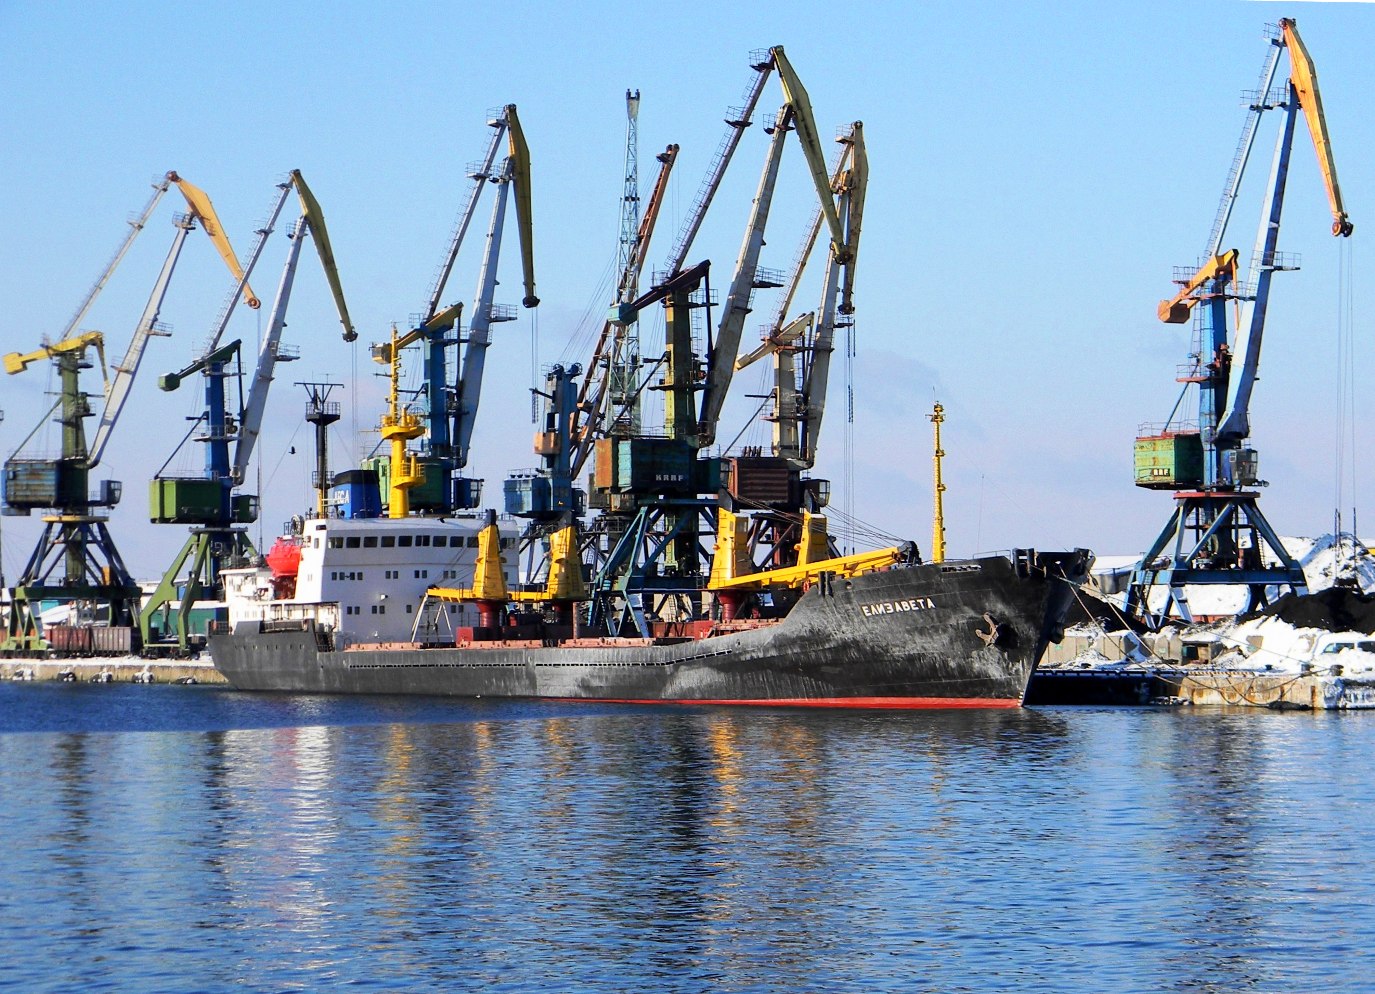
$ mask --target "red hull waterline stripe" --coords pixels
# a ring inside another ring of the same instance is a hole
[[[979,698],[895,697],[852,697],[847,698],[739,699],[637,699],[605,698],[553,698],[560,701],[629,704],[707,705],[876,709],[914,709],[993,708],[1019,708],[1022,701],[1015,699]]]

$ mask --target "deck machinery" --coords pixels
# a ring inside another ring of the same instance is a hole
[[[1353,230],[1341,197],[1314,68],[1293,20],[1285,19],[1269,34],[1271,44],[1262,72],[1260,90],[1251,97],[1248,117],[1201,267],[1178,274],[1181,291],[1158,307],[1159,318],[1168,323],[1186,323],[1194,313],[1196,342],[1178,381],[1198,388],[1198,423],[1175,421],[1143,430],[1136,440],[1135,481],[1139,487],[1174,491],[1175,511],[1135,569],[1127,597],[1127,609],[1155,627],[1173,618],[1194,621],[1187,590],[1192,585],[1245,586],[1248,611],[1265,606],[1274,591],[1306,592],[1304,574],[1259,509],[1257,451],[1250,446],[1249,402],[1256,379],[1272,274],[1298,268],[1293,259],[1276,251],[1293,135],[1299,113],[1305,115],[1331,206],[1333,235],[1347,237]],[[1240,273],[1238,252],[1221,248],[1262,113],[1276,107],[1283,111],[1249,272]],[[1270,92],[1280,54],[1288,51],[1291,76],[1276,92]]]

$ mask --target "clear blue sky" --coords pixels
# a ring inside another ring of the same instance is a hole
[[[27,350],[62,329],[160,174],[174,168],[209,192],[242,253],[284,173],[300,167],[324,206],[360,340],[356,353],[344,344],[314,260],[302,263],[286,337],[305,358],[280,370],[261,454],[267,536],[309,501],[310,447],[298,379],[360,377],[335,440],[340,453],[368,448],[382,390],[365,348],[422,306],[467,184],[463,167],[484,150],[486,108],[516,102],[533,154],[539,316],[497,329],[472,463],[494,499],[507,470],[529,466],[531,364],[586,359],[577,346],[607,301],[603,282],[616,248],[626,87],[640,88],[641,188],[653,182],[653,154],[671,141],[684,149],[651,259],[662,260],[722,134],[724,109],[741,102],[751,50],[782,43],[808,87],[823,135],[856,118],[865,122],[872,171],[857,288],[852,490],[844,485],[846,434],[843,369],[835,371],[818,473],[836,479],[836,502],[887,531],[930,543],[932,399],[946,405],[948,539],[953,555],[1020,545],[1090,545],[1102,553],[1139,552],[1163,525],[1172,501],[1131,486],[1132,442],[1138,423],[1166,419],[1190,335],[1153,317],[1175,267],[1198,262],[1244,117],[1239,93],[1257,85],[1265,23],[1295,16],[1320,74],[1342,184],[1357,231],[1350,244],[1358,384],[1371,376],[1368,239],[1375,236],[1374,6],[1324,3],[967,3],[735,5],[523,4],[47,4],[1,0],[0,291],[0,351]],[[1283,535],[1328,531],[1336,495],[1339,257],[1312,153],[1299,138],[1280,248],[1303,255],[1303,271],[1277,277],[1253,418],[1269,516]],[[196,383],[164,396],[154,378],[188,363],[207,336],[228,284],[200,235],[188,246],[163,315],[175,334],[151,344],[143,377],[102,473],[124,480],[127,498],[113,516],[117,539],[135,574],[155,577],[185,537],[184,528],[146,524],[146,482],[169,456],[198,407]],[[83,327],[103,330],[121,355],[171,236],[171,195]],[[763,154],[762,128],[752,128],[692,257],[714,259],[717,286],[726,286]],[[38,420],[50,374],[38,367],[0,383],[0,449],[8,456]],[[811,203],[792,147],[763,265],[786,268]],[[13,576],[32,547],[37,518],[4,520],[6,574]],[[1259,211],[1259,190],[1246,191],[1228,242],[1248,252]],[[1371,475],[1347,462],[1342,503],[1370,514]],[[480,238],[472,233],[448,297],[471,300]],[[269,301],[286,248],[280,232],[269,244],[254,284]],[[519,303],[514,242],[504,258],[502,302]],[[230,334],[254,341],[258,320],[241,312]],[[1252,172],[1265,173],[1273,131],[1266,128]],[[749,400],[725,417],[722,439],[734,437]],[[760,116],[771,116],[780,92],[771,82]],[[199,452],[172,467],[197,470]],[[737,392],[758,392],[746,373]]]

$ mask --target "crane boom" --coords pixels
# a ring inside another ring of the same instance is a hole
[[[441,265],[424,312],[425,323],[437,313],[442,296],[474,213],[479,195],[486,182],[490,179],[491,169],[507,127],[506,116],[504,112],[495,116],[488,123],[494,130],[481,164],[469,175],[472,181],[466,201],[460,211],[445,259]]]
[[[305,232],[310,222],[304,215],[296,221],[292,231],[288,253],[265,335],[263,339],[243,412],[240,431],[236,441],[231,469],[231,476],[237,485],[243,482],[260,433],[269,389],[278,355],[278,350]]]
[[[1218,209],[1205,253],[1205,257],[1216,257],[1222,250],[1222,245],[1243,177],[1253,146],[1261,114],[1272,108],[1267,99],[1278,63],[1281,46],[1278,39],[1272,39],[1262,70],[1256,98],[1251,102],[1241,138],[1230,169],[1226,188]]]
[[[508,156],[512,178],[515,185],[515,204],[521,250],[524,291],[522,305],[527,308],[534,308],[540,303],[535,291],[530,179],[531,173],[529,150],[517,115],[516,105],[510,103],[505,109],[508,131]]]
[[[136,219],[132,219],[128,222],[130,229],[107,264],[104,271],[91,288],[64,330],[58,340],[64,340],[71,336],[85,317],[95,300],[108,282],[139,233],[143,230],[157,205],[169,188],[175,174],[169,172],[163,177],[162,181],[153,185],[153,193]]]
[[[461,315],[463,304],[459,302],[435,314],[431,318],[392,341],[375,344],[371,347],[371,355],[374,361],[386,365],[393,362],[395,354],[424,338],[452,329]]]
[[[93,468],[99,465],[113,429],[121,414],[142,360],[148,338],[168,334],[157,329],[157,321],[179,254],[194,223],[191,218],[175,221],[177,230],[171,247],[122,361],[115,369],[115,375],[107,392],[104,408],[89,450],[88,465]]]
[[[848,261],[850,250],[834,201],[832,188],[808,95],[798,76],[786,57],[782,46],[775,46],[771,51],[787,101],[793,112],[797,134],[822,207],[824,217],[832,237],[833,251],[842,262]]]
[[[1285,18],[1279,22],[1286,45],[1290,51],[1291,83],[1302,107],[1314,146],[1333,217],[1333,235],[1341,237],[1349,237],[1354,229],[1343,204],[1314,65],[1297,31],[1296,20]]]
[[[699,446],[706,447],[714,442],[718,420],[733,376],[740,339],[746,317],[749,313],[764,235],[779,170],[784,142],[795,116],[791,107],[785,105],[778,113],[756,196],[746,228],[732,281],[718,326],[701,403],[699,419]]]
[[[343,329],[343,338],[347,343],[357,340],[357,334],[350,319],[322,209],[303,178],[300,170],[296,169],[290,174],[302,207],[303,216],[314,240],[321,263],[331,290]]]
[[[671,277],[680,271],[703,220],[745,130],[751,123],[751,117],[774,65],[771,53],[769,58],[752,64],[756,74],[747,92],[745,104],[726,121],[728,128],[717,151],[716,156],[702,184],[671,252],[666,267],[666,276]]]
[[[201,223],[203,228],[211,239],[232,275],[241,281],[245,303],[252,309],[258,309],[260,302],[247,282],[248,277],[241,266],[208,196],[199,188],[178,176],[175,172],[169,172],[168,178],[178,186],[193,214]]]
[[[487,349],[490,343],[490,328],[507,199],[514,173],[513,162],[509,158],[498,185],[487,237],[487,245],[480,273],[464,352],[454,420],[453,443],[457,467],[466,467],[480,396]]]
[[[216,321],[216,325],[206,351],[211,352],[216,349],[232,315],[240,293],[249,294],[247,282],[260,257],[267,240],[272,233],[292,187],[292,183],[288,181],[277,184],[278,193],[267,221],[256,233],[258,237],[250,254],[248,263],[237,277],[237,286],[228,299]]]
[[[91,347],[96,348],[100,358],[102,377],[106,376],[103,333],[96,331],[90,331],[67,337],[53,344],[46,344],[31,352],[23,354],[17,352],[7,354],[2,358],[6,373],[15,374],[23,371],[34,362],[71,353],[80,353]]]
[[[1214,256],[1198,270],[1196,274],[1185,283],[1173,299],[1160,301],[1157,309],[1158,317],[1162,322],[1176,324],[1185,323],[1200,298],[1195,294],[1204,286],[1225,276],[1231,281],[1235,280],[1238,253],[1235,249],[1222,254]]]
[[[845,221],[847,254],[841,296],[840,311],[846,314],[853,313],[853,290],[868,178],[867,150],[864,143],[862,122],[856,120],[851,126],[849,142],[850,146],[851,166],[847,192],[848,200]]]
[[[291,232],[289,249],[266,332],[262,341],[253,377],[244,403],[241,428],[236,442],[231,470],[232,479],[237,483],[243,482],[260,434],[268,395],[276,363],[282,359],[279,348],[303,241],[308,233],[315,241],[318,255],[332,293],[343,329],[344,341],[354,341],[357,336],[351,323],[328,235],[322,208],[298,169],[292,171],[290,183],[296,190],[302,211]]]
[[[1226,400],[1217,429],[1218,444],[1227,445],[1248,437],[1250,433],[1249,404],[1256,378],[1272,277],[1277,268],[1276,249],[1296,116],[1295,109],[1291,104],[1284,117],[1284,124],[1278,137],[1252,263],[1256,289],[1254,297],[1244,303],[1239,317],[1236,337],[1232,350],[1232,371],[1228,379]]]

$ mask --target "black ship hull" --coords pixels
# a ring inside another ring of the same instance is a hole
[[[1016,707],[1022,702],[1030,676],[1048,641],[1059,641],[1065,614],[1091,557],[1080,552],[1034,554],[912,566],[815,583],[780,621],[697,638],[645,640],[580,639],[555,645],[495,643],[467,646],[339,647],[335,635],[313,621],[243,622],[209,640],[214,663],[234,687],[244,690],[332,693],[407,694],[585,700],[590,701],[877,707]]]

